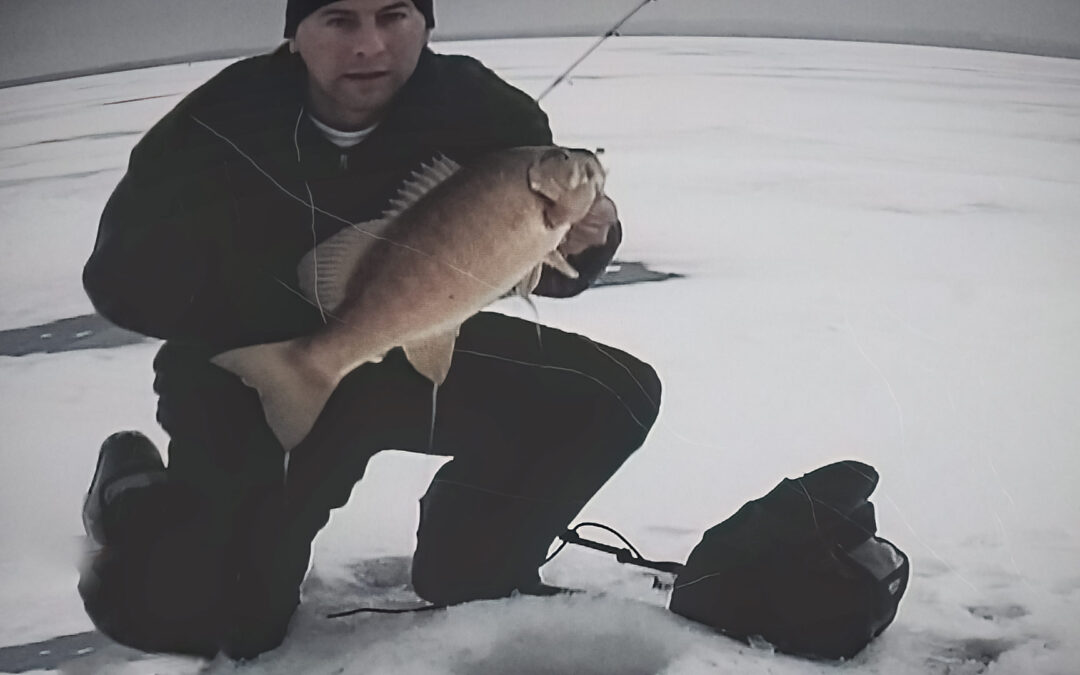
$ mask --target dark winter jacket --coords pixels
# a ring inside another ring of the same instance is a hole
[[[361,144],[343,151],[329,142],[302,112],[306,74],[301,60],[283,47],[273,53],[235,63],[190,94],[148,132],[131,153],[129,168],[104,209],[95,248],[84,270],[84,286],[98,312],[120,326],[181,345],[212,351],[309,334],[321,324],[318,310],[299,295],[296,267],[304,253],[348,224],[379,218],[405,177],[440,152],[465,165],[487,151],[516,146],[552,143],[546,116],[528,96],[507,84],[473,58],[423,53],[415,73],[399,93],[381,124]],[[566,297],[583,291],[605,268],[621,238],[621,227],[612,228],[607,244],[570,258],[583,277],[575,281],[547,268],[537,294]],[[318,211],[313,215],[308,203],[308,185]]]

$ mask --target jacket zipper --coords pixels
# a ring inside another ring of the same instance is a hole
[[[348,170],[348,155],[345,153],[341,153],[339,160],[339,168],[342,170]]]

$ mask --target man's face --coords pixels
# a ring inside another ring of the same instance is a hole
[[[309,75],[309,98],[316,114],[325,122],[343,129],[362,128],[376,122],[386,106],[413,72],[430,33],[426,26],[424,17],[409,0],[340,0],[324,6],[299,23],[290,47],[302,57]]]

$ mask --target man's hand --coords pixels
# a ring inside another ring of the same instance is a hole
[[[571,226],[558,249],[563,255],[575,255],[589,248],[605,244],[607,240],[609,230],[618,222],[617,211],[613,201],[605,195],[600,194],[586,215],[579,221]]]

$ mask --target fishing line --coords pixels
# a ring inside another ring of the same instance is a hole
[[[300,124],[306,108],[301,106],[295,125],[293,138],[296,151],[297,164],[301,169],[301,174],[311,207],[311,223],[313,267],[314,278],[313,283],[313,290],[315,298],[315,303],[318,308],[324,325],[328,323],[326,315],[319,294],[319,284],[318,243],[316,231],[316,215],[313,194],[308,180],[302,169],[301,152],[298,139]]]
[[[429,431],[428,448],[429,452],[434,453],[435,445],[435,429],[437,406],[437,398],[439,387],[439,383],[433,383],[431,406],[431,418]]]
[[[274,276],[273,278],[276,282],[308,304],[314,307],[317,306],[312,300],[280,278]],[[343,324],[344,322],[341,318],[329,312],[325,312],[327,317],[339,323]]]
[[[534,319],[538,348],[538,349],[542,356],[544,350],[540,322],[539,312],[534,301],[527,295],[520,295],[516,295],[525,302],[530,309]]]
[[[303,205],[314,209],[324,215],[344,224],[369,237],[434,260],[456,271],[491,289],[497,289],[493,285],[439,257],[433,254],[373,233],[360,227],[355,223],[323,209],[295,194],[284,187],[234,142],[195,116],[191,115],[193,120],[226,143],[245,159],[283,193]]]
[[[571,72],[587,58],[609,38],[618,34],[618,29],[639,11],[648,4],[657,0],[644,0],[615,24],[606,32],[587,50],[561,74],[535,99],[538,103],[552,91],[565,81]]]

